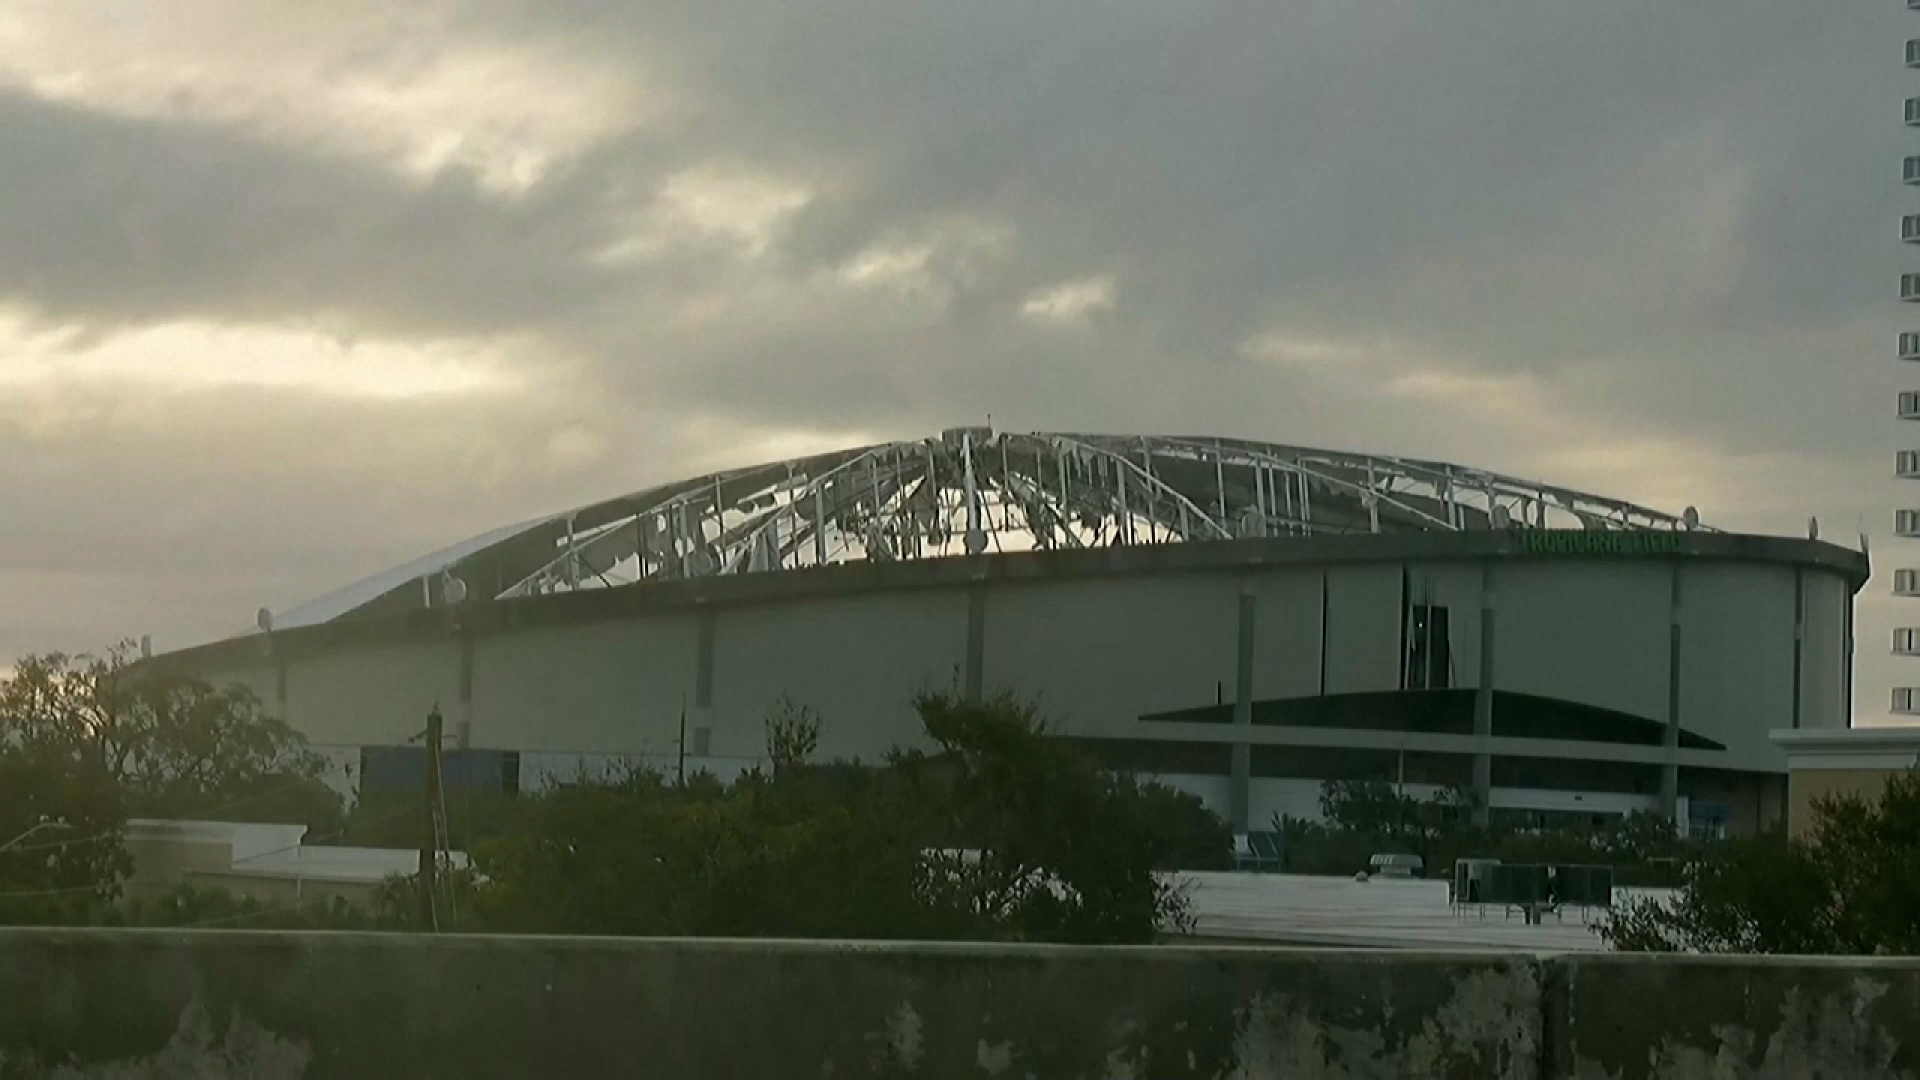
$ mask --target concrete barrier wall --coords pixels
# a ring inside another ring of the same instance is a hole
[[[1256,949],[1030,947],[443,937],[225,932],[0,930],[0,1076],[412,1077],[639,1076],[654,1078],[918,1077],[1159,1078],[1400,1078],[1913,1076],[1920,1068],[1912,1033],[1920,1030],[1920,963],[1720,961]]]
[[[1603,954],[1555,960],[1548,970],[1546,1029],[1563,1075],[1581,1078],[1625,1078],[1759,1080],[1830,1077],[1851,1080],[1890,1080],[1920,1076],[1920,958],[1657,957],[1642,955]]]

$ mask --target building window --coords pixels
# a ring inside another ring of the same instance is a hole
[[[702,757],[710,755],[711,730],[709,727],[696,727],[691,730],[691,746],[689,752],[691,756]]]
[[[1443,605],[1413,604],[1408,607],[1409,617],[1406,636],[1406,654],[1403,668],[1402,689],[1417,690],[1452,688],[1449,609]]]

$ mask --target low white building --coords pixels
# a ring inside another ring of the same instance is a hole
[[[306,825],[133,818],[126,824],[125,845],[134,865],[124,889],[129,898],[151,898],[169,894],[183,885],[224,890],[259,900],[295,904],[341,898],[357,904],[365,902],[377,886],[390,877],[416,874],[420,866],[418,850],[312,845],[304,843]],[[453,866],[466,866],[465,853],[450,853]]]

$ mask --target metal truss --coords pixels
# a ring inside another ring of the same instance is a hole
[[[1616,500],[1449,464],[1216,438],[1004,433],[963,427],[921,441],[895,442],[717,473],[579,508],[444,566],[442,573],[462,578],[468,563],[489,563],[496,586],[484,591],[501,599],[674,579],[783,570],[848,562],[882,562],[998,552],[1205,541],[1209,539],[1519,528],[1618,530],[1701,530],[1693,511],[1679,517]],[[503,580],[499,555],[510,548],[521,572]],[[430,585],[415,594],[431,603]]]
[[[643,582],[769,572],[851,562],[884,562],[998,552],[1077,549],[1245,538],[1499,529],[1678,530],[1703,529],[1691,507],[1679,517],[1614,500],[1450,464],[1218,438],[1002,432],[961,427],[924,440],[888,443],[738,469],[667,484],[483,535],[274,616],[262,613],[261,625],[289,627],[450,606],[471,597],[504,599],[619,587]]]

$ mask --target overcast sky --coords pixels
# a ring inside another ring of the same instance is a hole
[[[587,3],[9,0],[0,10],[0,663],[28,651],[97,648],[145,632],[170,649],[240,630],[260,605],[282,608],[487,528],[693,471],[974,422],[990,412],[1002,428],[1212,433],[1451,459],[1645,502],[1740,530],[1874,537],[1881,575],[1861,597],[1861,718],[1884,712],[1889,681],[1891,506],[1920,498],[1890,480],[1902,372],[1892,359],[1904,151],[1902,41],[1920,28],[1896,3],[1783,0],[1260,0],[1251,3],[701,0]]]

